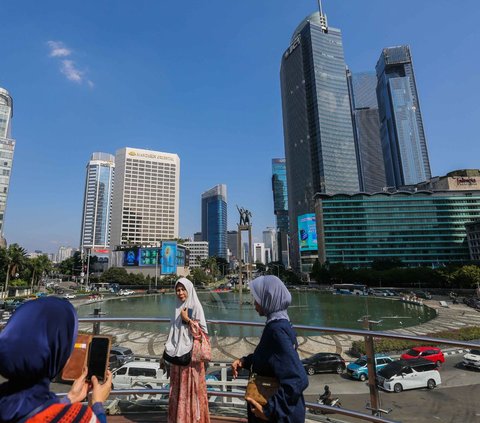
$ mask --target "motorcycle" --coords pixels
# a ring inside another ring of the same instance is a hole
[[[328,405],[331,407],[341,408],[341,404],[339,398],[334,398],[330,400],[329,404],[325,404],[325,399],[319,399],[316,404],[323,405]],[[326,411],[318,409],[312,409],[311,412],[313,414],[334,414],[334,412]]]

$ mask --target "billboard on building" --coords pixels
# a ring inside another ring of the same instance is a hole
[[[161,274],[176,274],[177,268],[177,245],[176,241],[164,241],[162,244],[161,267]]]
[[[123,264],[125,266],[138,266],[139,264],[139,258],[138,260],[139,251],[138,247],[131,247],[133,248],[129,248],[124,251]]]
[[[316,221],[315,214],[311,213],[298,216],[298,229],[299,245],[300,251],[317,251],[318,247],[316,227]]]
[[[157,259],[157,255],[160,249],[159,247],[150,247],[148,248],[142,248],[140,249],[139,258],[139,265],[142,266],[155,266],[157,262],[156,259]]]

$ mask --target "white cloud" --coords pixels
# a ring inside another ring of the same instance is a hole
[[[71,60],[62,60],[61,71],[67,78],[68,79],[77,83],[82,83],[83,79],[84,73],[78,69],[77,68],[75,63]]]
[[[62,42],[58,41],[48,41],[47,44],[49,46],[50,50],[50,57],[66,57],[71,55],[72,51],[65,46]]]
[[[86,72],[81,69],[74,60],[70,59],[63,59],[73,55],[73,50],[67,47],[63,42],[59,41],[54,41],[52,40],[47,42],[50,51],[48,56],[56,59],[63,58],[59,61],[61,73],[69,80],[79,84],[85,83],[88,87],[93,88],[95,84],[90,80],[86,78]]]

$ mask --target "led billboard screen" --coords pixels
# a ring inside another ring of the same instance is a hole
[[[162,244],[161,269],[161,274],[175,274],[177,270],[177,243],[174,241],[164,241]]]
[[[298,216],[298,229],[299,243],[300,251],[314,251],[318,250],[317,236],[316,227],[316,221],[315,214],[312,213]]]
[[[140,249],[139,260],[139,265],[142,266],[155,266],[156,264],[157,253],[160,251],[160,248],[152,247],[148,247],[150,248],[142,248]]]

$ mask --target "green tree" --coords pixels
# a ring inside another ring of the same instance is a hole
[[[480,268],[475,265],[467,265],[462,267],[455,271],[453,275],[453,279],[456,285],[461,288],[469,288],[476,287],[480,282]]]
[[[5,282],[5,292],[8,292],[9,279],[15,278],[18,273],[26,266],[27,260],[27,253],[25,249],[15,243],[10,245],[7,249],[7,266]]]
[[[190,272],[190,278],[194,284],[199,285],[207,285],[212,282],[214,281],[214,279],[211,275],[206,273],[202,268],[192,268]]]
[[[31,274],[31,288],[33,289],[34,286],[37,285],[44,274],[48,274],[52,269],[52,264],[46,255],[41,255],[28,260],[28,267],[30,268]]]
[[[117,267],[112,267],[108,269],[101,275],[100,280],[103,283],[116,283],[120,285],[127,285],[130,283],[130,279],[128,273],[125,268]]]

